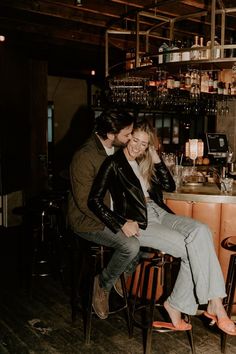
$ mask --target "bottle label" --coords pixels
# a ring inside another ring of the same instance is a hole
[[[182,52],[182,61],[189,61],[190,59],[190,52],[188,51],[184,52]]]

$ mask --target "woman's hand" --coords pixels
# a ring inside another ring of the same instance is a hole
[[[154,146],[151,146],[149,149],[150,154],[152,158],[153,163],[160,163],[161,161],[161,160]]]
[[[135,236],[139,236],[139,226],[137,222],[136,221],[128,220],[122,227],[121,229],[126,236],[129,237]]]

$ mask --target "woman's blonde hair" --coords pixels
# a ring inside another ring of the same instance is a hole
[[[147,180],[148,184],[150,185],[152,180],[154,179],[155,173],[155,169],[152,157],[150,150],[152,149],[156,149],[155,144],[157,138],[155,132],[155,130],[147,120],[143,120],[137,122],[134,127],[133,132],[138,131],[147,133],[149,138],[149,143],[148,147],[142,156],[141,156],[137,158],[137,162],[139,163],[140,171],[141,174],[145,180]]]

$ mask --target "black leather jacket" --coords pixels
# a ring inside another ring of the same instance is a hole
[[[114,232],[118,232],[128,219],[133,220],[138,222],[140,228],[146,229],[147,225],[147,212],[145,196],[142,190],[141,185],[132,168],[128,162],[122,148],[113,155],[106,158],[99,171],[95,179],[91,189],[88,201],[88,206],[104,223],[104,224]],[[170,192],[175,191],[175,183],[168,169],[162,161],[155,165],[156,171],[156,181],[152,183],[151,189],[149,191],[150,198],[156,202],[161,207],[169,212],[173,212],[164,204],[162,190]],[[104,204],[103,200],[107,190],[110,192],[113,202],[113,211],[111,210]]]

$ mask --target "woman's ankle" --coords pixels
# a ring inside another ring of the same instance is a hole
[[[225,317],[228,317],[226,311],[224,307],[221,299],[219,298],[214,298],[216,299],[212,299],[209,301],[207,309],[208,313],[215,315],[218,319]]]
[[[173,325],[176,326],[180,325],[182,319],[181,316],[181,312],[176,309],[170,305],[168,301],[166,300],[163,305],[164,305],[165,310],[167,311],[171,320]]]

